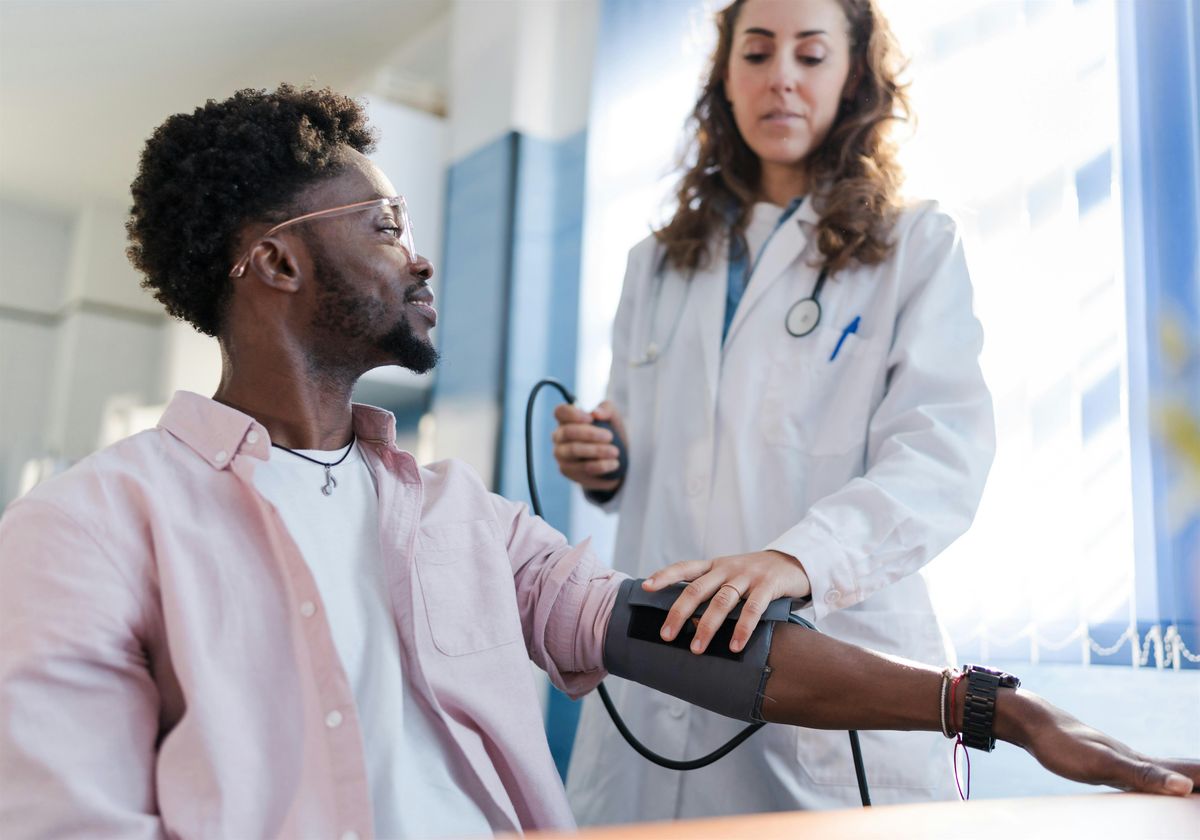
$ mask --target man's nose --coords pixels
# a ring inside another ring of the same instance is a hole
[[[421,255],[417,255],[411,262],[409,268],[410,275],[418,278],[427,283],[432,277],[434,273],[434,267],[427,258]]]

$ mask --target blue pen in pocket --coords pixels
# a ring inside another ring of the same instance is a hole
[[[853,333],[857,333],[860,324],[861,316],[855,316],[851,322],[844,328],[834,349],[829,359],[830,363],[834,361],[843,345],[847,336]]]

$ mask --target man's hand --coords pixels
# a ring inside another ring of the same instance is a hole
[[[554,413],[559,425],[552,434],[553,452],[561,473],[569,479],[578,483],[583,489],[605,492],[616,490],[621,480],[605,479],[599,477],[619,469],[619,452],[613,441],[613,432],[593,425],[593,420],[609,420],[622,439],[627,441],[622,420],[611,403],[606,400],[589,414],[576,406],[564,403],[557,406]]]
[[[1059,776],[1083,783],[1106,785],[1127,791],[1184,796],[1200,786],[1200,762],[1179,759],[1167,760],[1149,758],[1082,722],[1039,697],[1026,691],[1001,690],[997,699],[996,736],[1026,749],[1042,766]]]
[[[690,581],[669,611],[661,631],[662,639],[672,641],[701,604],[712,599],[699,621],[691,648],[693,653],[703,653],[726,617],[742,599],[745,603],[731,638],[730,649],[736,653],[742,650],[770,602],[781,597],[803,598],[811,594],[810,582],[800,562],[790,555],[771,550],[720,557],[710,561],[682,561],[663,568],[645,580],[642,585],[646,591],[657,591],[681,581]]]
[[[781,623],[776,629],[768,661],[771,670],[763,691],[762,714],[767,721],[823,729],[880,729],[940,731],[942,674],[931,666],[873,652],[794,625]],[[998,690],[993,731],[997,738],[1021,746],[1051,772],[1076,781],[1147,793],[1185,795],[1200,785],[1200,761],[1149,759],[1022,688]],[[957,692],[951,717],[956,730],[961,731],[966,690]]]

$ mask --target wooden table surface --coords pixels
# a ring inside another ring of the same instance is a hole
[[[1032,838],[1053,838],[1057,840],[1092,840],[1096,838],[1127,838],[1131,840],[1200,840],[1200,794],[1184,798],[1114,793],[1063,797],[979,800],[971,802],[944,802],[835,811],[780,813],[690,821],[652,823],[583,830],[577,833],[546,832],[527,835],[530,840],[767,840],[888,840],[895,838],[952,838],[956,840],[1028,840]]]

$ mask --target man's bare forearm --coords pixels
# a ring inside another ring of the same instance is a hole
[[[773,669],[766,684],[761,713],[766,720],[812,728],[843,729],[940,730],[941,672],[929,666],[880,654],[792,624],[781,624],[776,631],[767,664]]]
[[[776,629],[768,663],[772,670],[766,684],[760,713],[768,721],[812,728],[839,729],[941,730],[941,672],[933,667],[876,653],[789,623]],[[994,737],[1023,747],[1051,772],[1077,781],[1156,793],[1187,794],[1200,780],[1200,763],[1195,761],[1151,759],[1081,722],[1034,694],[1023,690],[1000,689],[995,702]],[[948,721],[954,731],[961,731],[966,686],[960,683]]]

